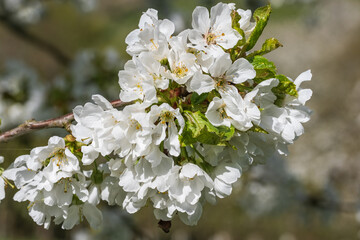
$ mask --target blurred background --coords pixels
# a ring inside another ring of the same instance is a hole
[[[245,172],[230,197],[218,201],[217,206],[205,205],[203,215],[196,227],[188,227],[175,218],[170,234],[165,234],[158,227],[150,205],[133,215],[128,215],[118,207],[103,206],[104,226],[101,231],[92,231],[86,222],[67,232],[52,224],[50,231],[37,226],[27,214],[26,204],[14,203],[11,199],[13,192],[8,187],[6,199],[0,203],[0,239],[72,239],[76,240],[99,239],[164,239],[185,240],[196,239],[229,240],[235,239],[254,240],[275,239],[279,240],[360,239],[360,22],[360,0],[271,0],[273,13],[259,43],[270,37],[276,37],[285,46],[267,55],[278,67],[279,72],[295,79],[303,70],[312,69],[313,80],[305,84],[315,92],[308,105],[313,111],[312,120],[305,125],[306,132],[290,149],[290,154],[286,159],[272,158],[264,165],[253,166],[249,171]],[[117,73],[129,58],[124,41],[127,34],[136,28],[141,14],[151,7],[159,10],[159,17],[171,19],[176,25],[177,32],[190,27],[192,10],[199,5],[210,7],[220,1],[208,0],[0,0],[0,117],[3,121],[0,130],[4,131],[32,118],[39,120],[55,117],[69,112],[77,105],[90,101],[92,94],[99,93],[111,100],[117,99],[120,90],[117,80]],[[26,154],[34,147],[46,145],[48,137],[57,134],[64,136],[67,132],[60,130],[43,130],[0,145],[0,155],[5,157],[5,168],[19,155]],[[234,0],[238,8],[253,10],[267,2],[259,0]]]

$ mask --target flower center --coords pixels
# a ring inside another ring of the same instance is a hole
[[[216,44],[216,42],[217,36],[213,33],[208,33],[205,38],[208,45],[215,44]]]
[[[224,108],[226,105],[224,104],[222,104],[219,109],[216,110],[219,112],[221,118],[224,119],[228,119],[230,118],[227,114]]]
[[[135,128],[137,130],[142,130],[142,126],[141,125],[137,120],[133,119],[131,119],[131,126]]]
[[[172,112],[168,111],[163,111],[160,116],[161,122],[163,124],[167,123],[168,122],[173,121],[174,117],[174,114]]]
[[[186,76],[187,72],[188,74],[188,69],[185,65],[181,64],[179,66],[175,67],[175,70],[174,68],[173,72],[178,78],[182,78],[182,77]]]
[[[209,31],[205,36],[206,43],[209,45],[218,43],[215,41],[220,37],[222,37],[226,35],[223,33],[219,34],[221,35],[217,35],[214,33]]]
[[[46,166],[52,161],[56,162],[56,165],[59,167],[65,163],[66,163],[68,159],[67,158],[65,154],[65,149],[63,148],[58,148],[60,149],[55,149],[44,162],[44,166]]]
[[[215,77],[214,79],[216,83],[216,87],[218,88],[222,88],[228,85],[228,81],[224,78],[226,77],[221,76],[223,77]]]

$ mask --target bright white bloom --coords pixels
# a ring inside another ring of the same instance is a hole
[[[142,16],[139,23],[139,28],[133,31],[126,37],[125,41],[128,46],[127,51],[131,56],[135,55],[139,55],[141,52],[145,52],[149,51],[156,55],[159,60],[165,57],[168,50],[168,41],[175,30],[174,24],[169,20],[158,20],[157,11],[153,9],[148,9]]]
[[[152,152],[147,156],[140,158],[138,162],[132,167],[125,169],[120,178],[119,185],[123,187],[124,191],[129,192],[124,200],[123,206],[129,213],[133,213],[139,210],[146,203],[147,199],[153,195],[157,191],[153,191],[156,189],[158,192],[167,191],[166,183],[168,180],[169,175],[174,165],[173,159],[169,158],[164,154],[160,152],[158,148],[154,148]]]
[[[147,75],[150,80],[152,80],[153,84],[154,85],[156,89],[160,89],[164,90],[168,88],[169,82],[165,75],[165,67],[161,65],[159,61],[155,59],[153,54],[148,52],[145,52],[140,54],[137,62],[136,63],[137,67],[145,74]]]
[[[82,163],[88,165],[92,163],[99,156],[99,152],[103,156],[109,155],[111,152],[120,147],[117,142],[117,140],[113,137],[111,133],[117,122],[114,115],[118,114],[118,110],[114,109],[110,103],[103,97],[99,95],[93,95],[92,99],[97,104],[87,103],[83,106],[78,106],[73,109],[74,117],[77,123],[78,124],[70,126],[73,135],[77,141],[87,145],[82,147],[83,154]]]
[[[103,219],[101,211],[95,206],[89,203],[85,203],[83,204],[70,206],[67,211],[63,221],[62,228],[67,230],[72,229],[75,225],[80,223],[82,220],[84,216],[86,219],[89,223],[91,227],[91,228],[96,229],[100,228]]]
[[[168,59],[170,69],[166,73],[167,78],[172,79],[179,84],[183,84],[187,82],[194,74],[199,68],[196,63],[196,56],[193,54],[188,52],[187,41],[188,31],[184,31],[177,36],[170,39],[171,50],[169,54]]]
[[[258,92],[256,96],[254,98],[254,102],[262,108],[265,109],[268,107],[269,107],[273,106],[274,102],[275,102],[276,98],[275,94],[270,90],[275,87],[279,84],[279,80],[274,78],[273,78],[271,79],[270,79],[263,81],[257,85],[254,89],[254,91],[258,90]]]
[[[303,134],[304,130],[302,123],[307,122],[310,118],[311,111],[306,107],[304,105],[311,96],[312,95],[312,91],[308,89],[301,89],[300,84],[304,81],[310,81],[312,76],[310,71],[306,71],[300,75],[294,82],[297,88],[298,92],[298,98],[288,97],[285,101],[285,106],[282,108],[275,105],[269,107],[263,111],[261,118],[261,126],[268,131],[278,134],[286,143],[292,143],[299,136]]]
[[[256,73],[253,66],[245,59],[241,58],[232,63],[230,55],[226,53],[217,58],[210,68],[209,72],[211,76],[202,74],[198,74],[194,76],[188,86],[191,91],[195,91],[196,93],[201,94],[205,92],[209,92],[214,89],[217,89],[220,93],[228,91],[229,88],[236,88],[229,84],[239,84],[244,82],[255,77]]]
[[[217,98],[219,97],[214,97],[214,99],[210,103],[207,110],[205,114],[209,121],[215,126],[221,126],[221,125],[229,127],[231,126],[231,123],[230,118],[226,113],[225,109],[226,105],[223,99]]]
[[[208,109],[205,115],[211,123],[215,126],[226,125],[224,126],[230,127],[232,125],[237,129],[241,131],[245,131],[251,128],[255,124],[260,124],[260,111],[256,105],[252,101],[256,94],[257,94],[257,90],[250,92],[246,95],[244,100],[238,92],[236,88],[228,88],[226,94],[223,94],[223,99],[215,97],[209,105]]]
[[[153,105],[150,112],[152,122],[158,122],[158,123],[154,130],[154,141],[156,145],[160,145],[161,142],[164,141],[164,148],[168,150],[170,155],[174,156],[178,156],[180,153],[180,148],[179,135],[181,134],[185,124],[184,118],[182,116],[179,109],[174,109],[169,105],[167,103],[163,103],[163,104],[159,106]],[[180,128],[179,131],[175,121],[176,119]]]
[[[154,85],[154,81],[151,75],[139,70],[140,67],[136,64],[140,62],[134,55],[133,59],[127,62],[124,67],[125,70],[119,71],[119,84],[121,88],[120,95],[120,99],[126,102],[130,102],[134,100],[139,99],[143,101],[152,103],[153,102],[157,102],[156,90]]]
[[[170,185],[168,192],[171,200],[176,200],[178,203],[177,210],[181,212],[185,212],[189,215],[193,215],[196,209],[196,204],[200,199],[202,190],[206,187],[212,190],[213,186],[213,182],[206,172],[202,170],[199,166],[189,163],[181,167],[179,166],[175,166],[172,171],[172,175],[169,180],[170,181],[169,185]]]
[[[233,184],[240,178],[241,174],[241,168],[237,163],[233,163],[229,162],[231,163],[222,163],[220,164],[215,168],[213,173],[214,177],[214,189],[216,194],[219,198],[223,198],[230,195],[232,191],[232,184]]]
[[[63,178],[67,178],[80,171],[79,162],[75,155],[71,153],[69,149],[65,148],[65,143],[64,139],[56,136],[50,138],[48,142],[48,146],[35,148],[32,150],[29,157],[24,157],[19,159],[19,161],[24,163],[29,170],[37,171],[45,166],[42,170],[44,176],[50,185],[54,184]],[[25,158],[28,158],[25,163]]]
[[[112,130],[112,137],[116,140],[119,147],[115,152],[122,157],[127,157],[130,159],[135,161],[138,157],[142,156],[149,152],[152,141],[152,137],[154,125],[149,119],[150,115],[144,111],[149,105],[137,103],[127,106],[120,112],[115,116],[117,123]]]
[[[240,39],[241,41],[241,36],[236,30],[232,28],[231,7],[227,4],[222,3],[218,3],[217,5],[211,8],[211,12],[210,17],[208,10],[204,7],[196,7],[192,15],[192,25],[193,29],[189,32],[189,39],[193,47],[198,50],[203,51],[215,57],[218,57],[224,53],[222,48],[229,49],[235,46]]]

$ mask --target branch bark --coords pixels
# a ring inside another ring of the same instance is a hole
[[[6,142],[11,139],[31,132],[42,129],[53,128],[64,128],[68,131],[70,131],[70,126],[73,120],[74,120],[74,116],[72,112],[68,114],[55,118],[42,121],[31,120],[27,121],[24,123],[15,128],[0,134],[0,143],[2,142]],[[130,103],[124,102],[120,100],[116,100],[111,102],[112,106],[115,107],[120,107]]]

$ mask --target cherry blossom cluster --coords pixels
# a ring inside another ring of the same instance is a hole
[[[146,205],[153,205],[155,218],[168,222],[177,215],[186,224],[195,225],[201,217],[204,202],[216,203],[217,198],[223,198],[230,195],[242,172],[252,164],[263,163],[276,152],[287,155],[287,146],[305,132],[302,124],[309,120],[311,111],[305,105],[312,95],[312,90],[300,88],[301,82],[311,80],[310,70],[302,73],[294,80],[277,73],[276,66],[263,55],[282,45],[275,39],[267,39],[260,50],[251,51],[267,22],[271,11],[270,5],[260,8],[252,14],[250,10],[235,9],[235,4],[219,3],[209,11],[203,7],[196,7],[192,16],[192,29],[188,29],[174,36],[175,28],[171,21],[158,19],[157,10],[149,9],[141,16],[138,28],[126,37],[127,51],[132,57],[119,73],[120,99],[128,104],[122,109],[114,108],[109,101],[100,95],[92,95],[93,103],[75,107],[73,111],[76,122],[71,128],[71,134],[64,138],[51,137],[47,146],[33,149],[30,154],[18,157],[10,168],[2,172],[2,178],[13,181],[19,190],[14,197],[17,202],[29,201],[29,213],[36,223],[48,228],[51,219],[65,229],[70,229],[85,217],[93,229],[101,225],[102,215],[97,207],[102,200],[111,205],[118,205],[132,215]]]

